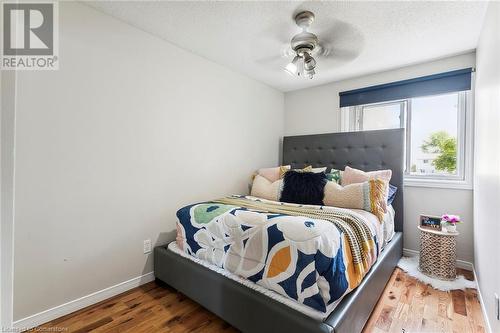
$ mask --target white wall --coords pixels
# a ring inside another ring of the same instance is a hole
[[[0,124],[1,143],[0,148],[1,171],[0,178],[1,195],[0,199],[0,327],[11,327],[13,316],[12,310],[13,298],[13,256],[12,249],[13,245],[14,219],[13,215],[14,185],[14,158],[15,102],[15,95],[16,71],[0,71],[0,105],[1,109]]]
[[[143,240],[151,239],[153,244],[164,242],[166,233],[174,229],[177,209],[183,205],[229,194],[246,192],[249,175],[258,167],[277,165],[284,118],[284,97],[282,93],[183,50],[81,4],[60,2],[60,70],[19,72],[16,139],[15,257],[14,318],[19,319],[152,271],[152,255],[143,255]]]
[[[466,54],[380,73],[332,83],[316,87],[285,93],[285,135],[293,135],[334,132],[340,130],[339,92],[359,88],[447,71],[475,66],[475,53]],[[461,215],[464,221],[458,228],[461,233],[458,239],[458,258],[469,262],[473,261],[472,191],[468,190],[430,188],[412,187],[406,186],[404,190],[405,199],[404,226],[404,247],[413,250],[419,250],[419,236],[417,228],[418,220],[420,214],[440,215],[444,213],[455,213]]]
[[[490,2],[477,49],[476,96],[476,130],[475,142],[474,209],[475,267],[483,301],[491,327],[491,332],[500,332],[500,322],[496,319],[494,299],[494,293],[500,296],[500,224],[500,83],[500,2]]]

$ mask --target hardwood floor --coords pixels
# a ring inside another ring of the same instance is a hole
[[[408,332],[486,332],[480,305],[476,289],[456,290],[449,292],[440,291],[418,281],[401,270],[396,268],[364,329],[363,333]],[[473,274],[469,271],[458,269],[458,273],[473,281]]]
[[[87,308],[57,319],[41,326],[45,328],[56,328],[55,332],[75,332],[79,333],[90,332],[128,332],[132,333],[153,332],[239,332],[228,324],[196,303],[166,285],[151,282]]]
[[[62,332],[135,332],[239,332],[237,330],[197,304],[169,287],[152,282],[92,306],[44,324],[39,328],[49,328],[53,331]],[[421,283],[396,268],[363,332],[461,332],[485,332],[481,309],[475,288],[464,291],[441,292]],[[472,272],[461,271],[467,278],[472,279]]]

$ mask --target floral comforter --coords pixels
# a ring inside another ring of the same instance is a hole
[[[244,196],[234,196],[223,199],[186,206],[177,211],[177,245],[182,251],[219,267],[321,312],[327,312],[346,294],[357,287],[375,261],[381,249],[379,242],[381,229],[378,223],[350,210],[331,207],[288,204]]]

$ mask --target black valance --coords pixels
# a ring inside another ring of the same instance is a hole
[[[340,98],[340,107],[353,106],[416,97],[433,95],[459,91],[471,90],[471,76],[472,68],[458,70],[405,80],[342,92],[339,94]]]

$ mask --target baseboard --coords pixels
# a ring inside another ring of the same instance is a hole
[[[472,271],[473,271],[475,282],[476,280],[478,296],[482,311],[484,320],[486,325],[485,330],[486,328],[487,333],[492,333],[491,325],[490,324],[487,314],[485,306],[483,300],[482,294],[480,288],[478,277],[476,273],[475,269],[474,266]]]
[[[15,321],[13,325],[15,329],[28,330],[45,323],[71,313],[97,303],[144,284],[154,280],[154,272],[148,273],[101,290],[66,303],[41,312],[19,320]]]
[[[473,271],[473,264],[470,262],[462,260],[457,260],[457,267],[460,268],[468,270]],[[406,256],[410,257],[417,256],[419,255],[419,251],[414,250],[405,248],[403,250],[403,255]]]

